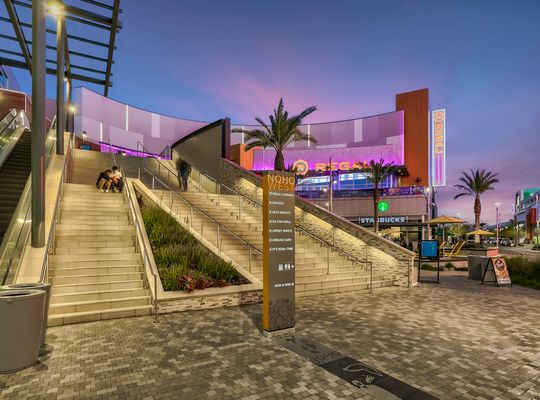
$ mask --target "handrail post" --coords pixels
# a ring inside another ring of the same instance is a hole
[[[242,196],[238,195],[239,203],[239,215],[238,219],[241,219],[241,197]]]
[[[193,228],[193,207],[194,206],[190,205],[190,224]]]
[[[330,270],[330,262],[329,258],[330,254],[329,250],[329,246],[326,246],[327,252],[327,274],[329,274]]]
[[[199,172],[199,180],[198,184],[199,188],[199,192],[201,192],[202,188],[202,175],[200,171]]]
[[[220,200],[221,184],[218,182],[216,182],[217,188],[217,204],[220,205]]]
[[[250,274],[251,272],[251,247],[248,243],[249,256],[248,263],[248,270]]]
[[[220,252],[219,240],[220,236],[219,234],[220,232],[220,227],[217,223],[217,232],[216,243],[216,247],[218,247],[218,251]]]
[[[155,178],[156,177],[152,176],[152,190],[155,190]]]
[[[373,292],[373,267],[372,263],[369,263],[370,271],[370,278],[369,293],[372,294]]]
[[[140,181],[141,175],[140,166],[139,168],[138,166],[138,178]]]

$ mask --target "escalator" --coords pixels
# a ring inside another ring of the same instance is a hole
[[[0,242],[1,242],[14,214],[27,181],[30,174],[31,164],[31,134],[28,130],[24,130],[9,154],[7,155],[5,163],[0,168]]]

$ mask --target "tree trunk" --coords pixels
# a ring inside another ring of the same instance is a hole
[[[477,194],[475,198],[474,208],[475,222],[475,230],[476,230],[480,229],[480,225],[481,219],[480,221],[481,213],[481,205],[480,196]],[[475,243],[480,243],[480,237],[479,235],[475,235]]]
[[[274,166],[274,170],[277,171],[285,171],[284,158],[282,151],[278,150],[276,152]]]
[[[374,232],[378,232],[379,231],[379,227],[378,214],[379,216],[378,208],[379,194],[378,190],[378,186],[379,185],[375,184],[373,195],[374,207],[374,221],[373,226]]]

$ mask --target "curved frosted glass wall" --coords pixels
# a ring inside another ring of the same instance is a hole
[[[116,101],[84,88],[76,88],[74,92],[75,112],[75,131],[77,135],[86,130],[89,140],[96,142],[103,142],[129,149],[137,149],[137,142],[141,142],[151,153],[160,153],[166,146],[171,145],[188,134],[208,124],[203,121],[195,121],[167,116],[147,111]],[[328,162],[329,157],[333,157],[333,162],[342,163],[382,158],[389,162],[392,161],[396,164],[403,164],[404,136],[404,116],[402,110],[376,116],[341,121],[303,125],[300,130],[317,139],[317,144],[302,142],[292,144],[285,152],[286,163],[292,164],[301,158],[310,164],[310,169],[316,169],[316,163]],[[273,162],[273,151],[256,150],[254,154],[254,169],[267,169]],[[244,143],[241,133],[231,133],[230,144]],[[233,125],[232,128],[252,129],[254,125]]]

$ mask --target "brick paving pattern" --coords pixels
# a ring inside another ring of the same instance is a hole
[[[260,333],[261,305],[163,315],[158,324],[153,324],[150,316],[49,328],[48,343],[54,349],[34,367],[9,375],[0,375],[0,399],[268,399],[348,399],[371,398],[366,393],[280,346],[279,341],[263,337]],[[443,277],[442,285],[427,285],[411,289],[381,289],[370,295],[364,292],[302,298],[297,301],[297,333],[367,364],[441,399],[540,399],[540,292],[517,287],[509,288],[482,287],[461,277]]]

